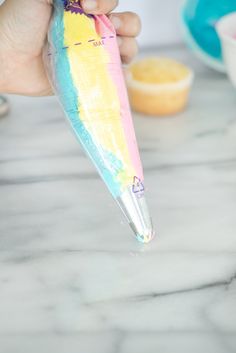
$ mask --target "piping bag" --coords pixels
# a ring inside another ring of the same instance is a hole
[[[142,167],[138,150],[122,67],[115,29],[109,19],[104,15],[97,16],[85,14],[78,0],[71,1],[67,0],[54,0],[54,9],[48,34],[48,42],[45,47],[44,56],[45,65],[51,84],[78,139],[91,159],[110,192],[120,207],[127,219],[138,240],[144,243],[150,242],[154,235],[154,231],[144,195],[145,192]]]

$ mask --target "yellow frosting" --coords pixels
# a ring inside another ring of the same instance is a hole
[[[121,172],[118,177],[121,183],[128,184],[132,180],[134,173],[126,143],[126,140],[120,115],[120,103],[116,88],[109,72],[107,64],[110,60],[109,54],[102,45],[95,46],[87,40],[93,39],[99,44],[101,37],[96,33],[95,22],[91,19],[85,16],[80,16],[79,22],[77,15],[68,11],[64,14],[65,41],[64,39],[65,46],[69,47],[67,50],[71,72],[75,86],[78,88],[78,104],[80,111],[80,119],[83,120],[85,127],[92,134],[94,141],[98,142],[104,150],[109,151],[115,156],[122,161],[124,167],[128,173],[125,177]],[[78,42],[82,42],[82,45],[73,45]]]
[[[187,67],[180,63],[174,60],[167,58],[158,57],[154,58],[149,58],[141,60],[133,64],[130,69],[134,80],[145,83],[156,84],[174,83],[186,78],[190,74],[190,70]]]

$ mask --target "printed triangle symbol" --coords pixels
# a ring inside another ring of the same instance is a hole
[[[133,185],[132,189],[134,193],[140,193],[144,191],[144,186],[142,182],[139,178],[135,176],[133,181]]]

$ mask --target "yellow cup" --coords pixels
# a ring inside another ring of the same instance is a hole
[[[183,110],[187,104],[190,88],[192,84],[194,75],[192,70],[184,65],[172,59],[159,57],[149,58],[140,60],[131,65],[129,69],[127,81],[130,101],[132,107],[135,111],[150,115],[162,116],[167,115],[174,114]]]

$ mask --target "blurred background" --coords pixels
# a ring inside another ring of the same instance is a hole
[[[156,1],[150,0],[140,1],[134,0],[120,0],[120,4],[118,8],[119,11],[133,11],[139,14],[142,20],[143,24],[143,28],[139,38],[139,42],[142,47],[147,47],[160,45],[164,45],[182,42],[182,36],[180,22],[180,9],[183,3],[183,0],[154,0]]]
[[[236,353],[236,216],[236,91],[232,84],[236,85],[236,17],[234,22],[232,48],[225,44],[225,68],[231,78],[231,83],[226,74],[214,69],[218,64],[224,65],[222,57],[218,62],[205,53],[204,60],[199,60],[199,51],[192,52],[185,44],[180,17],[180,12],[183,0],[121,0],[117,11],[131,11],[139,13],[144,27],[138,39],[141,48],[139,57],[166,56],[178,60],[194,72],[194,80],[186,107],[177,114],[169,116],[151,116],[133,111],[133,118],[145,174],[148,202],[158,235],[151,244],[143,247],[134,240],[126,223],[93,167],[69,129],[62,110],[55,97],[35,98],[9,95],[0,98],[0,200],[0,353],[158,353],[200,353]],[[208,15],[201,30],[204,49],[211,47],[219,5],[223,13],[229,5],[236,8],[236,0],[188,0],[207,6],[212,3],[211,11],[199,11],[198,16]],[[179,100],[170,91],[166,99],[154,97],[161,104],[167,99],[167,108]],[[138,100],[145,106],[147,95]]]

